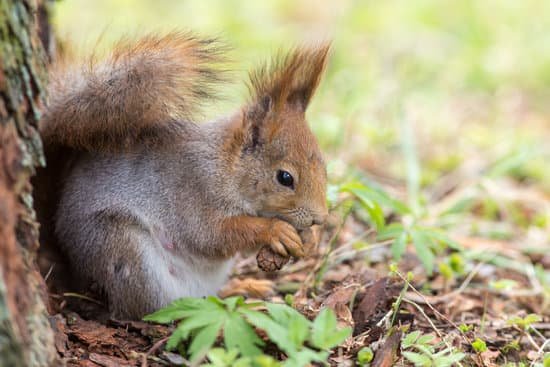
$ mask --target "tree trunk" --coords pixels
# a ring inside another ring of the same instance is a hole
[[[36,269],[36,252],[38,248],[38,226],[32,206],[30,178],[36,167],[44,162],[40,139],[35,127],[44,101],[44,85],[46,81],[46,56],[42,42],[49,42],[50,36],[44,0],[0,0],[0,366],[58,366],[53,334],[49,324],[45,306],[46,292],[43,280]]]

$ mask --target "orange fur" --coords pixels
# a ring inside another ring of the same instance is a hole
[[[47,146],[60,146],[89,151],[118,150],[143,142],[150,143],[177,133],[182,120],[193,121],[202,104],[215,96],[212,85],[225,79],[218,66],[225,61],[221,48],[216,40],[198,38],[189,33],[172,32],[162,36],[149,35],[138,40],[125,39],[117,43],[110,54],[103,58],[92,56],[87,62],[75,65],[68,61],[58,63],[51,73],[49,89],[48,108],[39,125],[42,137]]]
[[[266,96],[270,96],[273,100],[274,110],[279,111],[287,104],[299,103],[301,108],[305,110],[319,83],[325,69],[330,48],[330,43],[324,43],[317,46],[311,47],[297,48],[287,54],[280,54],[276,57],[272,59],[270,63],[266,64],[250,73],[250,78],[249,87],[253,99],[258,100]]]

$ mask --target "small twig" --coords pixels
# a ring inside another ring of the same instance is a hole
[[[471,341],[459,327],[451,320],[440,312],[434,307],[432,305],[421,292],[418,291],[399,271],[394,272],[405,282],[409,283],[409,287],[419,296],[423,299],[425,303],[433,312],[459,331],[459,332],[466,342],[470,345]],[[404,300],[410,302],[414,302],[414,301],[404,298]]]
[[[390,327],[394,325],[393,324],[395,317],[395,313],[393,308],[390,308],[390,309],[380,320],[376,325],[378,327],[382,327],[391,316],[392,318],[392,319],[390,323]]]
[[[66,292],[61,295],[65,297],[70,297],[82,299],[99,305],[104,306],[104,304],[98,300],[95,299],[88,296],[77,293],[71,292]]]
[[[523,332],[524,332],[527,337],[527,338],[533,347],[538,350],[540,349],[540,346],[538,345],[530,334],[528,330],[524,330]]]
[[[542,333],[536,328],[538,328],[537,324],[534,324],[530,325],[530,330],[532,330],[538,336],[543,340],[545,340],[546,339]]]
[[[461,294],[467,287],[473,278],[478,272],[485,263],[480,261],[476,266],[468,275],[462,283],[458,288],[450,292],[440,296],[422,296],[419,300],[415,299],[414,301],[420,303],[428,302],[433,303],[439,303],[446,302],[450,299],[455,297]]]
[[[484,334],[486,318],[487,316],[488,294],[488,292],[486,291],[484,292],[483,293],[484,297],[483,298],[483,311],[481,316],[480,325],[480,333]]]
[[[453,346],[446,340],[441,332],[435,325],[430,318],[424,311],[421,306],[412,301],[405,299],[404,300],[404,301],[414,306],[423,316],[434,330],[439,337],[445,344],[450,351],[454,350],[453,349]],[[460,362],[456,362],[458,366],[462,367],[463,366]]]
[[[536,366],[535,365],[535,364],[539,359],[539,358],[543,357],[543,353],[545,348],[549,343],[550,345],[550,339],[546,339],[544,343],[540,346],[537,351],[537,358],[532,361],[530,365],[530,367]]]
[[[397,299],[392,308],[394,312],[391,322],[391,326],[393,326],[397,318],[401,304],[401,303],[405,297],[408,287],[409,289],[410,282],[406,281],[404,286],[400,292],[400,293]]]
[[[148,357],[155,352],[167,341],[169,337],[164,337],[156,342],[142,357],[142,362],[141,367],[147,367],[148,365]]]
[[[451,347],[445,340],[443,335],[440,331],[435,325],[431,319],[425,312],[420,305],[419,305],[413,301],[408,299],[404,299],[402,300],[414,306],[421,313],[431,326],[442,341],[444,341],[447,346]]]
[[[50,267],[47,273],[44,277],[44,282],[48,282],[47,281],[53,270],[55,266],[55,263],[53,263]]]

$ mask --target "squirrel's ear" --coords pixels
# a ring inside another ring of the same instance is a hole
[[[267,96],[271,99],[271,110],[278,112],[285,108],[296,109],[305,112],[322,76],[325,69],[330,48],[330,43],[325,43],[318,46],[297,48],[288,54],[275,57],[270,63],[250,73],[250,89],[254,104],[262,104],[262,100]]]
[[[239,134],[243,149],[247,151],[252,151],[267,140],[271,134],[273,126],[268,122],[270,114],[273,108],[273,100],[269,95],[265,95],[255,103],[249,106],[245,111],[241,127],[241,130]]]

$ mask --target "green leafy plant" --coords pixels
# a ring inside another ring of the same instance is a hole
[[[222,300],[215,297],[202,298],[183,298],[175,301],[165,308],[145,317],[144,320],[160,323],[170,323],[177,320],[181,320],[166,344],[168,350],[176,349],[182,342],[189,341],[188,354],[192,362],[198,362],[207,355],[210,363],[205,366],[217,367],[232,366],[257,366],[264,367],[279,366],[272,358],[263,354],[261,347],[265,344],[255,332],[254,327],[265,331],[270,341],[279,347],[288,357],[280,366],[304,366],[314,361],[324,363],[328,357],[330,350],[344,341],[351,333],[351,328],[337,329],[337,320],[332,310],[324,308],[312,322],[293,308],[285,304],[263,303],[246,304],[242,297],[232,297]],[[223,335],[223,343],[226,349],[212,348],[219,335]],[[261,305],[267,307],[267,314],[253,309]]]
[[[502,352],[506,354],[511,352],[512,351],[520,351],[521,349],[521,347],[517,340],[513,340],[507,343],[501,348]]]
[[[207,353],[207,357],[210,362],[199,365],[202,367],[279,367],[282,365],[272,357],[267,355],[260,355],[253,357],[240,357],[238,350],[235,349],[228,351],[222,348],[213,348]]]
[[[351,328],[337,329],[337,321],[333,312],[329,309],[323,309],[312,322],[292,308],[286,305],[269,303],[266,305],[268,310],[267,314],[247,309],[244,313],[249,321],[258,328],[266,332],[270,340],[278,346],[289,358],[281,365],[286,366],[305,366],[312,362],[324,362],[328,357],[330,349],[340,345],[351,333]]]
[[[473,325],[460,324],[458,327],[459,330],[463,333],[469,332],[469,331],[473,330]]]
[[[386,207],[399,214],[402,215],[410,214],[411,212],[407,205],[390,197],[386,192],[381,189],[371,187],[359,181],[351,181],[343,184],[339,187],[339,191],[349,193],[359,200],[361,207],[367,211],[375,226],[379,231],[385,227],[385,217],[382,207]]]
[[[382,241],[392,241],[391,247],[392,255],[396,261],[400,260],[405,251],[407,244],[412,243],[420,260],[429,274],[433,272],[435,260],[435,254],[440,248],[449,247],[459,251],[461,247],[436,227],[422,225],[417,213],[406,204],[389,196],[386,192],[379,188],[372,187],[358,180],[353,180],[340,185],[339,192],[348,193],[359,203],[359,207],[367,212],[378,233],[377,240]],[[400,220],[387,224],[383,208],[387,208],[400,216]],[[463,264],[455,263],[461,259],[453,258],[453,263],[449,265],[456,267],[458,272]]]
[[[449,367],[461,361],[465,356],[465,354],[453,348],[442,348],[442,343],[434,343],[434,336],[429,334],[422,335],[420,331],[414,331],[404,336],[401,343],[402,353],[404,357],[416,366],[429,367]],[[435,351],[438,349],[442,349],[437,352]]]
[[[208,359],[211,363],[202,364],[201,367],[251,367],[251,362],[250,358],[239,358],[239,354],[238,350],[227,351],[222,348],[212,348],[207,354]]]
[[[410,242],[412,242],[418,257],[429,275],[433,272],[435,258],[434,254],[442,245],[450,247],[456,250],[461,250],[460,246],[452,240],[439,229],[431,227],[425,227],[414,223],[408,226],[401,223],[393,223],[378,232],[378,240],[393,240],[391,248],[395,261],[399,260],[405,251],[406,245]]]
[[[489,286],[493,289],[500,291],[508,291],[513,290],[513,289],[518,287],[518,283],[516,281],[508,279],[501,279],[499,280],[493,281],[489,283]]]
[[[188,351],[191,361],[196,361],[203,357],[211,348],[222,330],[224,343],[228,350],[238,350],[244,357],[250,357],[261,354],[260,347],[264,345],[263,341],[259,338],[252,327],[243,317],[243,312],[258,304],[245,304],[243,297],[232,297],[222,300],[215,297],[209,297],[204,299],[198,298],[183,298],[173,302],[165,308],[145,317],[144,320],[160,323],[170,323],[176,320],[181,320],[168,341],[166,347],[169,351],[175,349],[182,342],[192,338]]]
[[[530,314],[522,318],[523,317],[519,317],[515,316],[507,320],[507,324],[516,326],[526,331],[530,328],[532,324],[536,323],[541,321],[542,319],[539,315],[535,314]]]
[[[362,347],[357,354],[357,361],[358,365],[364,367],[364,366],[368,366],[372,361],[374,357],[374,353],[370,347]]]
[[[479,338],[477,338],[471,343],[472,347],[476,353],[481,353],[487,351],[487,347],[486,342]]]

